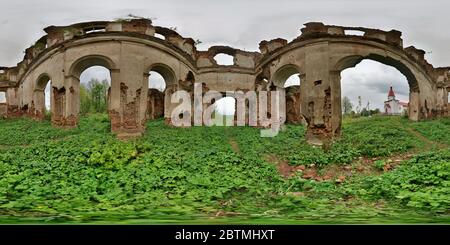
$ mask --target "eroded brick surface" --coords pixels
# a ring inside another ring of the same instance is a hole
[[[111,71],[111,87],[108,93],[108,108],[112,131],[125,137],[139,135],[144,131],[145,120],[163,117],[166,123],[171,124],[171,114],[176,106],[170,102],[171,95],[179,90],[185,90],[193,98],[195,82],[202,83],[203,94],[209,91],[217,91],[224,94],[228,91],[263,91],[286,90],[285,105],[287,123],[307,123],[306,136],[310,142],[320,144],[340,136],[341,112],[340,72],[356,65],[364,59],[371,59],[395,67],[405,75],[410,86],[409,118],[415,121],[449,116],[450,67],[435,68],[425,60],[425,51],[412,46],[403,48],[402,32],[395,30],[386,31],[361,27],[351,27],[328,25],[318,22],[306,23],[300,36],[289,42],[285,39],[277,38],[259,43],[260,52],[251,52],[227,46],[214,46],[204,51],[199,51],[193,38],[182,36],[173,29],[153,25],[148,19],[125,19],[113,21],[98,21],[74,24],[69,26],[51,26],[44,29],[46,34],[25,51],[24,59],[14,67],[0,67],[0,91],[6,92],[7,102],[0,105],[0,115],[11,117],[27,116],[40,120],[45,114],[43,85],[52,80],[52,121],[55,126],[68,127],[77,127],[79,108],[79,79],[82,71],[92,66],[103,66]],[[166,89],[163,93],[148,88],[147,83],[149,71],[156,71],[162,75],[166,83]],[[284,89],[284,84],[287,78],[295,73],[301,78],[301,85]],[[233,57],[233,65],[219,65],[214,57],[219,54],[226,54]],[[350,35],[346,31],[360,31],[362,35]],[[258,122],[257,126],[267,126]]]

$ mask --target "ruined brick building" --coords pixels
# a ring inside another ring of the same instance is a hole
[[[232,90],[250,91],[283,90],[286,79],[293,74],[300,74],[301,86],[288,89],[282,108],[287,110],[287,122],[298,122],[304,120],[307,124],[307,139],[312,143],[340,136],[341,132],[341,71],[354,66],[366,58],[395,67],[407,78],[410,89],[408,115],[411,120],[430,119],[448,115],[448,98],[450,75],[450,67],[435,68],[424,59],[424,51],[411,46],[404,48],[400,32],[395,30],[387,31],[357,27],[328,26],[321,23],[307,23],[301,30],[302,34],[290,42],[280,38],[261,42],[259,46],[260,52],[249,52],[225,46],[214,46],[205,51],[197,50],[194,40],[180,35],[172,29],[156,26],[144,18],[127,20],[80,23],[68,26],[51,26],[44,29],[47,34],[26,50],[24,59],[16,67],[0,67],[0,92],[6,92],[6,103],[0,104],[0,113],[8,117],[27,116],[41,120],[45,109],[44,88],[51,79],[51,102],[52,124],[62,127],[76,127],[78,122],[80,103],[79,95],[80,75],[85,69],[94,66],[103,66],[111,72],[111,84],[108,107],[113,132],[119,135],[140,135],[144,130],[144,121],[163,115],[167,120],[176,105],[170,102],[170,95],[181,88],[191,92],[195,81],[203,82],[205,92],[209,89],[221,92]],[[148,89],[148,73],[155,70],[164,77],[167,87],[163,94]],[[228,66],[218,65],[213,57],[222,53],[234,56],[234,64]],[[346,35],[347,31],[361,31],[362,35]]]

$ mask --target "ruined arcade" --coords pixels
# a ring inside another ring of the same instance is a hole
[[[111,75],[111,84],[108,109],[112,131],[120,136],[138,136],[143,132],[145,121],[163,116],[170,125],[170,116],[176,105],[169,100],[173,93],[181,89],[193,92],[194,82],[203,83],[203,92],[214,90],[221,92],[232,91],[258,91],[285,90],[284,84],[289,76],[299,73],[301,86],[286,89],[286,99],[279,108],[286,111],[286,123],[307,122],[306,136],[309,141],[317,144],[340,135],[342,118],[341,105],[341,71],[355,66],[364,59],[371,59],[396,68],[407,78],[410,89],[408,115],[414,121],[437,118],[449,115],[448,93],[450,89],[450,67],[435,68],[424,59],[425,51],[412,47],[403,47],[401,32],[395,30],[387,31],[357,27],[332,26],[319,23],[307,23],[301,30],[301,35],[289,42],[280,38],[261,42],[259,46],[260,52],[249,52],[226,46],[214,46],[205,51],[197,50],[194,39],[183,37],[173,30],[153,25],[148,19],[131,19],[109,22],[105,21],[82,23],[66,26],[51,26],[44,29],[47,34],[26,50],[24,59],[15,67],[0,67],[0,91],[6,92],[6,104],[0,104],[0,114],[7,117],[27,116],[40,120],[45,116],[44,89],[51,79],[51,108],[53,125],[60,127],[77,127],[80,108],[79,90],[81,73],[91,66],[102,66],[108,69]],[[163,76],[167,84],[164,93],[148,89],[148,73],[154,70]],[[234,56],[234,64],[227,66],[217,64],[213,57],[222,53]],[[360,31],[363,35],[347,35],[346,31]]]

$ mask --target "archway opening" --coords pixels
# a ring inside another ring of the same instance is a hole
[[[300,84],[300,74],[299,70],[296,66],[292,65],[286,65],[281,68],[275,72],[271,80],[275,86],[279,87],[280,88],[285,88],[293,86],[299,86]]]
[[[298,73],[292,75],[287,78],[284,84],[284,88],[286,88],[296,86],[300,86],[300,74]]]
[[[164,92],[166,88],[166,82],[164,78],[161,74],[156,71],[151,71],[149,72],[148,87],[150,89],[155,89],[161,92]]]
[[[164,101],[165,95],[164,93],[166,89],[166,82],[163,76],[158,72],[153,70],[149,72],[148,83],[148,96],[147,111],[147,115],[149,119],[156,119],[164,117]]]
[[[71,76],[72,81],[70,87],[64,88],[69,90],[72,93],[67,93],[68,98],[63,98],[75,107],[65,107],[65,110],[69,110],[66,114],[66,116],[74,116],[90,114],[105,114],[110,111],[111,103],[111,83],[113,82],[112,77],[111,70],[116,69],[116,66],[112,60],[107,57],[99,55],[90,55],[81,58],[71,66],[69,73]],[[72,125],[76,125],[76,122],[69,121]]]
[[[172,92],[172,87],[176,82],[175,74],[172,69],[168,66],[164,64],[153,64],[148,70],[147,77],[148,75],[148,83],[147,106],[146,115],[148,119],[156,119],[164,117],[166,115],[170,116],[169,112],[171,104],[170,100],[170,96]]]
[[[39,78],[36,85],[35,95],[34,100],[35,116],[41,119],[45,117],[49,118],[50,117],[52,112],[51,93],[51,88],[52,84],[51,79],[48,75],[44,74],[39,77]]]
[[[215,101],[214,106],[214,113],[213,117],[215,122],[215,125],[220,126],[230,126],[234,124],[234,122],[236,114],[236,99],[232,97],[228,96],[227,96]]]
[[[272,79],[273,84],[276,86],[278,90],[283,89],[285,90],[286,102],[285,106],[286,118],[286,123],[295,124],[300,124],[305,123],[301,111],[301,95],[300,82],[301,84],[300,73],[298,67],[291,65],[286,65],[279,69],[275,74]]]
[[[83,70],[80,75],[80,112],[82,115],[95,113],[99,113],[106,114],[109,106],[109,94],[111,83],[111,77],[110,70],[103,66],[97,65],[93,65]]]
[[[408,115],[408,108],[410,89],[409,83],[407,77],[395,67],[374,60],[364,59],[354,67],[346,69],[341,72],[341,100],[342,114],[346,117],[369,117],[375,115]]]

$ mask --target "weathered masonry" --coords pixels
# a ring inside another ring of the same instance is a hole
[[[47,34],[26,50],[24,59],[15,67],[0,67],[0,92],[6,92],[6,103],[0,104],[0,113],[8,117],[27,116],[38,119],[44,118],[44,88],[51,79],[51,108],[53,125],[63,127],[74,127],[78,124],[80,101],[79,97],[80,73],[92,66],[102,66],[109,69],[112,79],[109,94],[109,113],[113,132],[123,136],[142,134],[146,120],[163,114],[169,124],[171,112],[176,105],[170,103],[170,95],[180,89],[193,91],[194,81],[203,83],[204,91],[211,90],[222,92],[239,90],[244,91],[257,91],[284,90],[285,79],[294,74],[300,74],[301,86],[288,89],[284,108],[287,112],[287,122],[305,121],[307,125],[307,139],[317,143],[339,136],[341,127],[341,71],[356,65],[364,59],[371,59],[395,67],[408,79],[410,90],[409,118],[416,121],[449,115],[448,93],[450,89],[450,67],[435,68],[424,59],[425,51],[412,47],[403,48],[401,32],[395,30],[387,31],[357,27],[348,27],[325,25],[321,23],[307,23],[297,38],[290,42],[280,38],[261,42],[259,46],[260,52],[249,52],[225,46],[214,46],[205,51],[197,50],[193,39],[183,37],[171,29],[152,25],[151,21],[142,18],[109,22],[104,21],[75,24],[70,26],[52,26],[45,28]],[[167,86],[163,94],[148,89],[148,73],[154,70],[164,76]],[[217,64],[214,57],[222,53],[234,56],[234,64],[227,66]],[[347,31],[359,31],[362,35],[349,35]]]

